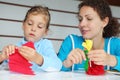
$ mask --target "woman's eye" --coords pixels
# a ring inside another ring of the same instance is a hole
[[[92,20],[92,18],[87,18],[87,20]]]
[[[81,17],[78,18],[79,22],[81,22],[83,18]]]
[[[81,20],[83,19],[79,19],[79,22],[83,21]]]

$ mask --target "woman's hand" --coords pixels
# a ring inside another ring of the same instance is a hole
[[[34,62],[39,65],[42,65],[43,63],[43,57],[39,54],[37,53],[35,49],[25,46],[23,46],[18,49],[20,54],[29,61]]]
[[[63,63],[64,66],[66,67],[70,67],[74,64],[80,63],[84,60],[86,60],[86,58],[85,53],[81,50],[77,48],[77,49],[72,50],[69,54],[67,58]]]
[[[117,64],[117,60],[116,60],[115,56],[111,55],[107,53],[103,50],[92,50],[88,52],[88,57],[92,62],[93,60],[95,64],[100,65],[105,65],[103,66],[107,65],[112,66],[112,67],[116,65]]]

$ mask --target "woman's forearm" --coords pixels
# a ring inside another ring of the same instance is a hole
[[[67,68],[71,67],[72,66],[72,62],[69,60],[64,60],[63,65]]]
[[[112,67],[116,66],[117,62],[117,60],[115,56],[111,55],[109,55],[109,59],[108,62],[109,60],[108,65]]]

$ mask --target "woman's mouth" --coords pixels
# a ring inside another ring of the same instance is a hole
[[[87,33],[89,31],[85,30],[83,30],[81,31],[83,35]]]

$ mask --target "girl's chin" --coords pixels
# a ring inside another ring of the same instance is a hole
[[[35,40],[33,39],[29,39],[26,41],[35,42]]]

